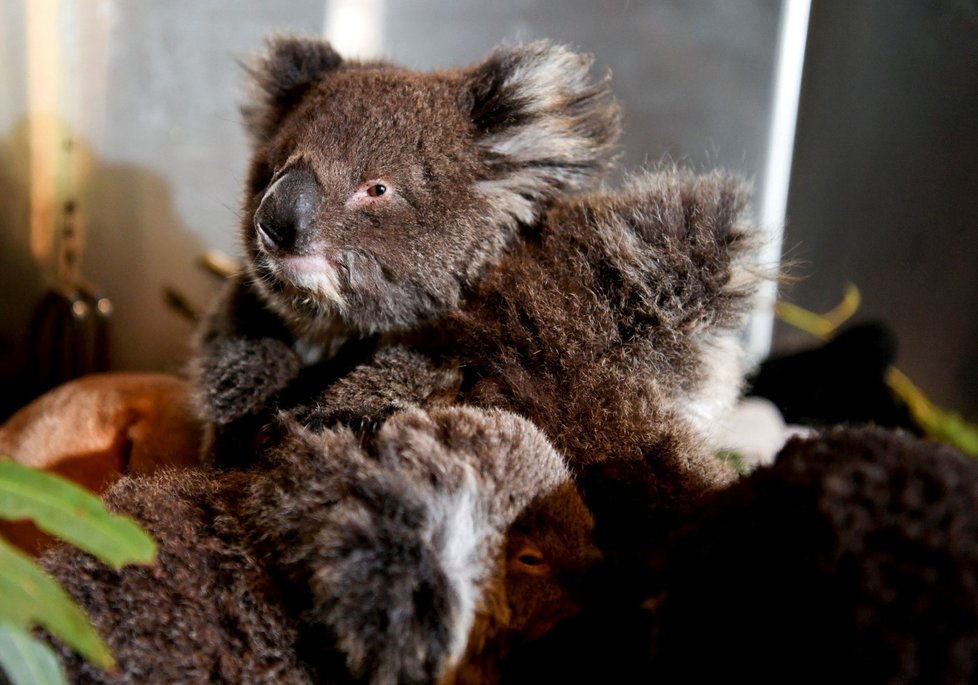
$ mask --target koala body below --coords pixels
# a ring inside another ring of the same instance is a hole
[[[514,683],[562,682],[669,683],[749,682],[754,683],[974,683],[978,666],[978,463],[948,447],[903,433],[869,426],[840,427],[787,442],[772,465],[764,466],[709,497],[662,544],[652,539],[640,563],[615,564],[590,574],[580,613],[508,661],[502,681]]]
[[[376,683],[495,683],[501,657],[576,608],[573,577],[582,578],[595,559],[589,516],[558,453],[531,423],[505,412],[450,407],[430,412],[409,410],[387,420],[367,446],[347,428],[314,434],[290,422],[280,441],[248,469],[190,469],[119,481],[105,497],[112,508],[135,517],[159,542],[157,564],[111,569],[76,548],[61,546],[48,551],[42,562],[86,611],[115,654],[119,669],[106,673],[59,644],[71,682],[84,683]]]

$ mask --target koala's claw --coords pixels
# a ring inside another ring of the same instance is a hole
[[[353,408],[334,407],[319,405],[292,410],[291,415],[294,420],[311,432],[318,433],[341,427],[346,427],[360,433],[375,433],[386,420],[396,413],[418,405],[395,400],[381,401],[372,405]]]

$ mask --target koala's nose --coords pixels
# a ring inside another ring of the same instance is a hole
[[[313,172],[306,166],[296,166],[279,177],[266,191],[254,217],[254,225],[259,238],[268,249],[288,251],[293,249],[299,239],[309,228],[316,210],[320,193],[318,182]]]

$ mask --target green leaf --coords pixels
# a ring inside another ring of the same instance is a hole
[[[127,563],[150,563],[155,559],[156,544],[132,519],[110,513],[99,498],[82,488],[58,476],[21,465],[11,460],[0,459],[0,519],[31,519],[39,528],[88,552],[114,568],[119,568]]]
[[[741,454],[734,450],[722,450],[716,453],[717,458],[726,463],[739,475],[749,474],[752,469],[750,465],[746,462]]]
[[[4,671],[11,685],[64,685],[65,677],[57,657],[49,646],[31,636],[26,630],[0,621],[0,670]]]
[[[972,456],[978,456],[978,426],[969,422],[956,413],[940,410],[933,412],[932,420],[925,428],[929,435],[937,439],[951,444],[966,454]]]
[[[62,587],[42,570],[31,558],[0,539],[0,597],[4,598],[0,606],[0,622],[26,630],[36,625],[41,625],[92,663],[107,669],[114,666],[114,660],[107,646],[90,624],[86,616]]]

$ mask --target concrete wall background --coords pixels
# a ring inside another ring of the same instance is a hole
[[[604,0],[511,0],[490,4],[471,0],[293,0],[285,2],[198,0],[134,3],[117,0],[0,0],[0,355],[0,385],[9,389],[0,405],[17,401],[16,380],[27,358],[27,321],[54,274],[52,252],[40,252],[32,232],[32,129],[47,120],[72,144],[70,194],[77,201],[87,232],[81,272],[105,289],[117,307],[111,330],[113,368],[180,371],[188,355],[191,326],[164,305],[162,287],[174,286],[196,306],[205,306],[216,284],[195,265],[196,255],[209,246],[234,254],[239,188],[248,156],[237,110],[242,92],[240,61],[259,50],[263,37],[276,30],[345,35],[337,8],[356,6],[373,28],[374,51],[420,69],[476,61],[501,40],[524,41],[545,36],[594,53],[597,71],[612,70],[625,111],[624,163],[631,168],[672,156],[702,169],[720,164],[762,180],[781,0]],[[782,291],[790,300],[819,311],[837,302],[847,281],[856,282],[865,296],[859,319],[883,318],[895,328],[900,344],[899,364],[934,400],[978,418],[978,188],[978,7],[973,0],[921,2],[813,0],[784,248],[802,281]],[[60,98],[38,109],[29,48],[40,16],[50,9],[55,20],[39,27],[56,48]],[[778,326],[774,349],[787,351],[810,341]]]
[[[857,320],[881,319],[893,326],[899,342],[898,365],[934,400],[978,420],[978,104],[978,4],[971,0],[935,0],[927,2],[815,0],[812,9],[784,241],[786,257],[799,263],[794,271],[805,279],[782,291],[791,301],[821,312],[837,304],[847,280],[858,285],[864,299]],[[786,350],[808,342],[781,326],[776,333],[775,349]]]

